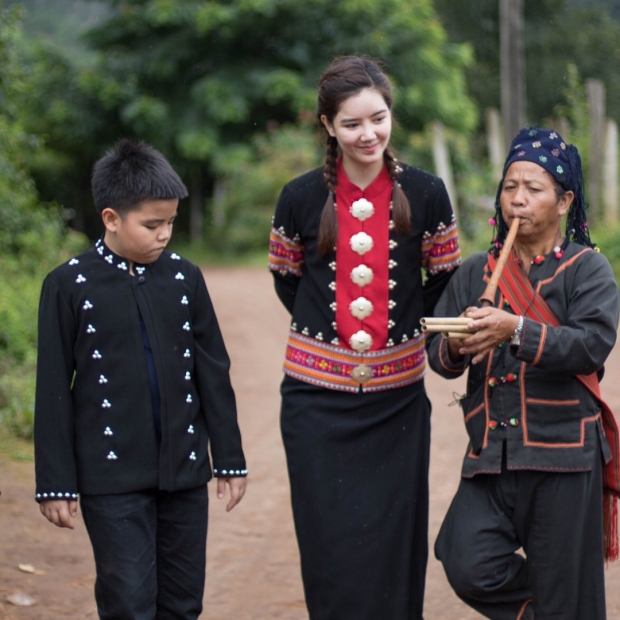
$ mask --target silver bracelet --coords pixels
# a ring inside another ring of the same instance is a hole
[[[521,343],[521,338],[524,325],[524,317],[520,315],[518,324],[512,335],[510,341],[510,345],[515,346],[519,346]]]

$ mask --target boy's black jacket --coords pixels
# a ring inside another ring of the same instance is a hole
[[[247,475],[237,421],[235,399],[229,377],[230,363],[207,289],[199,268],[173,253],[164,252],[154,264],[134,266],[135,276],[130,275],[127,262],[99,241],[95,247],[52,271],[44,281],[39,311],[39,335],[35,416],[36,499],[75,498],[79,494],[113,494],[155,488],[171,491],[199,486],[213,477],[207,448],[210,442],[215,476]],[[140,314],[143,318],[155,362],[161,398],[161,449],[157,445],[144,345],[141,333]]]

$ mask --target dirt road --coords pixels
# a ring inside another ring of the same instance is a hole
[[[212,493],[208,548],[208,568],[204,618],[211,620],[306,620],[289,499],[288,485],[278,423],[281,366],[289,320],[272,291],[271,278],[266,271],[242,269],[208,270],[206,276],[233,364],[233,381],[237,395],[245,450],[250,470],[250,484],[245,500],[231,513],[226,515],[223,504]],[[60,530],[45,522],[33,500],[33,467],[31,462],[15,462],[0,456],[0,620],[80,620],[97,618],[93,597],[94,567],[85,530],[79,519],[75,531]],[[431,454],[431,515],[430,538],[432,543],[457,484],[461,460],[466,441],[459,409],[448,407],[454,392],[464,393],[463,382],[448,383],[429,372],[426,383],[433,406],[433,440]],[[440,565],[433,558],[429,559],[425,620],[474,620],[480,617],[458,601],[446,582]],[[602,391],[615,411],[620,413],[620,347],[616,348],[609,362]],[[608,620],[620,620],[620,561],[607,569]],[[34,607],[15,607],[4,600],[9,594],[19,591],[33,596],[38,602]],[[46,574],[30,574],[19,571],[18,564],[30,564]]]

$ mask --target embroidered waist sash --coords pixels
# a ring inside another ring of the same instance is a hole
[[[598,375],[594,373],[589,375],[576,375],[576,377],[601,404],[602,414],[601,418],[603,430],[611,448],[612,458],[603,468],[603,481],[606,522],[605,533],[605,550],[607,559],[618,559],[617,510],[617,498],[620,493],[620,454],[619,429],[614,414],[601,397]],[[510,254],[498,286],[501,292],[516,313],[541,323],[556,327],[562,325],[545,300],[533,287],[529,279],[517,263],[514,251]],[[492,272],[496,263],[495,258],[489,253],[488,266]],[[581,252],[591,251],[589,247]]]
[[[364,392],[386,390],[410,384],[422,379],[426,370],[425,337],[421,335],[397,346],[363,353],[320,342],[315,339],[290,331],[283,370],[287,375],[309,383],[336,390],[356,392],[361,388]]]

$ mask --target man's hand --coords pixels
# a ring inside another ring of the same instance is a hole
[[[73,520],[77,514],[77,501],[73,500],[43,500],[39,505],[41,513],[52,523],[58,527],[65,528],[74,529]]]
[[[226,484],[229,484],[231,497],[226,507],[227,512],[231,511],[241,500],[245,493],[247,485],[247,477],[222,477],[217,479],[217,495],[218,499],[223,499],[225,496]]]
[[[492,349],[501,343],[509,340],[512,336],[519,323],[519,317],[494,307],[487,307],[483,308],[469,307],[463,315],[472,320],[475,333],[471,336],[458,342],[458,352],[461,356],[473,355],[472,364],[480,363]]]

